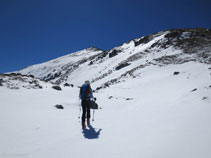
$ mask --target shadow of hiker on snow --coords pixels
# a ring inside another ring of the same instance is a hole
[[[87,126],[90,128],[88,129],[83,129],[83,132],[82,132],[85,138],[90,139],[98,139],[101,131],[103,129],[99,129],[97,132],[91,125]]]

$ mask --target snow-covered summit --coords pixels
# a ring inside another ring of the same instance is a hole
[[[87,60],[92,58],[98,55],[104,51],[94,47],[89,47],[91,48],[84,49],[80,51],[73,53],[54,59],[47,62],[35,65],[30,66],[20,71],[19,72],[23,74],[30,74],[42,80],[49,81],[59,84],[63,82],[69,74],[76,69],[82,64],[86,62]]]

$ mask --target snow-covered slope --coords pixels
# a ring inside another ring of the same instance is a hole
[[[80,51],[76,52],[47,62],[45,63],[34,65],[24,69],[20,71],[20,73],[25,74],[32,75],[42,80],[49,81],[59,84],[65,81],[68,76],[69,75],[76,69],[78,69],[80,65],[84,64],[89,59],[91,59],[97,56],[104,51],[101,50],[93,47],[91,47]]]
[[[211,154],[210,148],[211,144],[211,96],[211,84],[210,79],[211,67],[200,63],[189,62],[184,64],[170,65],[161,68],[152,65],[136,72],[142,77],[138,78],[128,78],[127,82],[116,84],[99,92],[94,94],[97,98],[97,102],[101,108],[95,111],[94,117],[95,121],[91,122],[91,126],[85,130],[81,130],[80,114],[80,102],[78,99],[78,88],[65,87],[62,91],[55,91],[51,89],[33,90],[24,89],[16,90],[11,90],[4,87],[0,88],[1,111],[0,112],[0,155],[2,158],[6,157],[43,158],[56,158],[61,157],[66,158],[73,157],[82,158],[88,156],[95,158],[119,157],[124,158],[132,157],[137,158],[141,157],[152,158],[162,157],[163,158],[184,158],[188,157],[195,158],[201,157],[206,158],[210,158]],[[64,110],[56,109],[53,105],[60,104],[64,106]],[[91,111],[91,116],[93,119],[93,111]],[[179,74],[173,72],[180,72]]]
[[[67,82],[76,85],[81,85],[85,80],[89,80],[93,83],[96,82],[97,88],[106,87],[113,83],[117,83],[121,79],[128,75],[135,77],[133,74],[137,70],[150,65],[164,66],[170,64],[179,64],[190,61],[194,61],[209,64],[211,63],[211,30],[203,29],[179,29],[173,30],[165,31],[129,41],[119,46],[107,51],[103,51],[93,47],[64,56],[42,64],[34,65],[20,71],[20,73],[33,75],[37,78],[44,80],[50,81],[57,84],[63,84]]]
[[[126,158],[130,157],[137,158],[141,157],[148,158],[190,158],[211,158],[210,148],[211,144],[211,65],[211,35],[210,30],[202,29],[182,29],[165,31],[129,41],[108,51],[103,51],[92,47],[45,63],[32,66],[20,71],[22,74],[33,75],[42,85],[49,84],[40,81],[38,78],[58,84],[62,87],[62,91],[56,91],[51,88],[35,89],[22,88],[14,90],[6,88],[6,83],[9,83],[8,76],[3,76],[0,87],[0,157],[49,158],[89,157],[98,158],[117,157]],[[91,86],[95,89],[95,96],[100,107],[95,113],[91,112],[91,118],[95,120],[85,130],[81,130],[81,111],[78,96],[79,90],[76,86],[81,84],[88,79],[92,82]],[[63,87],[65,82],[76,85],[75,87]],[[63,110],[54,108],[57,103],[64,106]],[[32,76],[25,77],[33,80]],[[15,84],[15,78],[11,81]]]

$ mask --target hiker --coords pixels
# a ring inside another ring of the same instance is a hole
[[[85,129],[86,127],[85,122],[86,117],[87,119],[87,125],[90,125],[90,101],[93,97],[92,89],[91,88],[90,83],[89,81],[85,81],[85,82],[80,89],[80,93],[79,96],[81,100],[82,110],[82,129]]]

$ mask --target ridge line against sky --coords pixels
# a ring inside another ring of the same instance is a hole
[[[205,0],[144,0],[79,0],[75,1],[69,0],[0,0],[0,52],[1,56],[0,65],[0,73],[15,71],[34,64],[38,64],[55,58],[93,46],[105,50],[110,49],[130,40],[161,31],[179,28],[211,28],[211,0]]]

